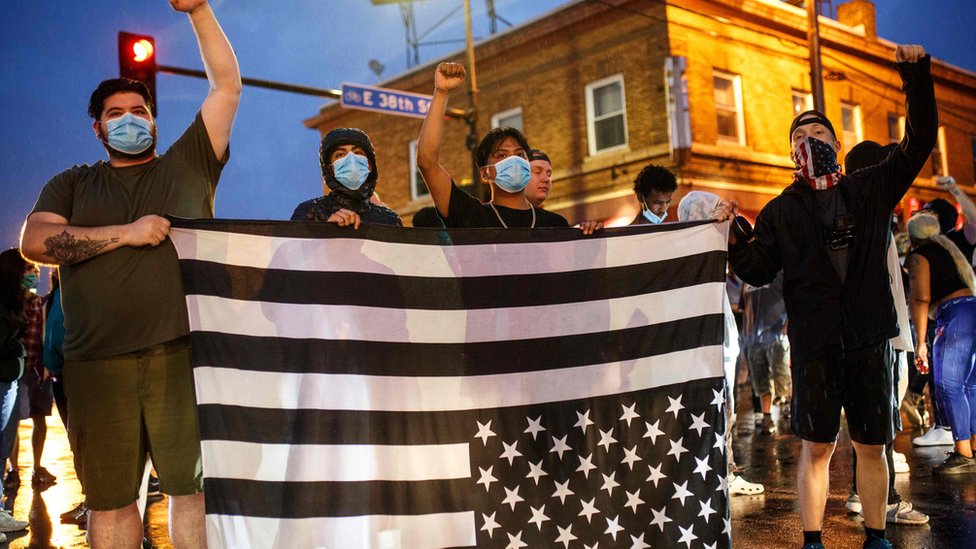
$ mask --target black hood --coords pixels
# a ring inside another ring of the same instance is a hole
[[[329,132],[321,141],[319,152],[321,169],[324,182],[339,203],[346,208],[361,213],[367,208],[368,201],[374,191],[378,176],[374,148],[367,134],[358,128],[338,128]],[[354,191],[349,189],[338,182],[328,168],[331,164],[330,157],[333,151],[340,146],[348,144],[355,145],[363,149],[370,164],[370,174],[361,187]]]

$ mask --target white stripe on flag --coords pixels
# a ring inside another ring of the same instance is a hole
[[[553,305],[466,310],[422,310],[338,305],[290,304],[236,300],[212,296],[190,295],[186,298],[191,330],[265,337],[423,343],[469,343],[520,340],[577,335],[639,327],[722,312],[720,297],[726,290],[723,281],[659,292],[614,299]]]
[[[718,224],[713,223],[676,231],[654,232],[608,238],[598,238],[558,242],[515,243],[445,246],[391,243],[350,238],[308,239],[260,236],[195,229],[174,228],[169,233],[182,259],[194,259],[255,268],[331,272],[354,272],[450,278],[574,271],[593,268],[597,263],[609,268],[670,259],[726,249],[728,223]],[[539,253],[527,253],[527,249],[536,249]]]
[[[265,549],[361,548],[384,549],[436,549],[446,547],[468,547],[476,545],[475,516],[473,510],[463,512],[425,515],[385,516],[331,517],[296,519],[282,519],[208,514],[206,518],[208,542],[211,547],[242,549],[260,548]]]
[[[334,374],[301,374],[252,371],[199,365],[194,370],[198,405],[215,404],[261,408],[387,411],[442,411],[495,408],[553,402],[624,393],[700,379],[723,376],[723,346],[697,348],[621,362],[551,370],[475,376],[411,377]]]
[[[264,444],[222,440],[203,440],[202,445],[203,471],[219,471],[219,477],[270,482],[379,481],[419,481],[437,479],[458,479],[471,477],[468,443],[429,445],[364,445]]]

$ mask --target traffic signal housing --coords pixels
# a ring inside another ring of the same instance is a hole
[[[152,101],[152,108],[153,116],[157,115],[156,81],[157,65],[155,53],[155,42],[152,36],[135,34],[126,32],[118,32],[118,48],[120,76],[141,81],[146,85],[149,90]]]

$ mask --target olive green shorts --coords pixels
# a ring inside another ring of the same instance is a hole
[[[160,481],[160,491],[170,495],[190,495],[202,492],[203,484],[199,429],[188,341],[187,337],[131,353],[102,359],[65,362],[64,383],[68,404],[68,432],[77,474],[85,494],[88,508],[97,511],[122,508],[137,500],[148,451]]]

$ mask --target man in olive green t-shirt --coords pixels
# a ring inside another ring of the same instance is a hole
[[[156,127],[149,92],[142,83],[127,79],[104,80],[92,94],[89,109],[95,136],[104,144],[109,160],[73,167],[47,182],[26,222],[21,241],[21,252],[33,261],[60,266],[65,324],[65,386],[71,420],[68,426],[76,467],[90,511],[88,536],[93,547],[133,547],[141,544],[143,529],[136,502],[147,450],[151,453],[162,491],[172,496],[170,529],[175,547],[206,547],[199,436],[187,342],[188,325],[175,248],[168,238],[169,223],[163,216],[212,217],[215,187],[228,155],[229,136],[241,93],[241,80],[235,55],[206,0],[168,0],[176,11],[187,13],[209,76],[210,90],[193,123],[165,154],[156,156]]]

